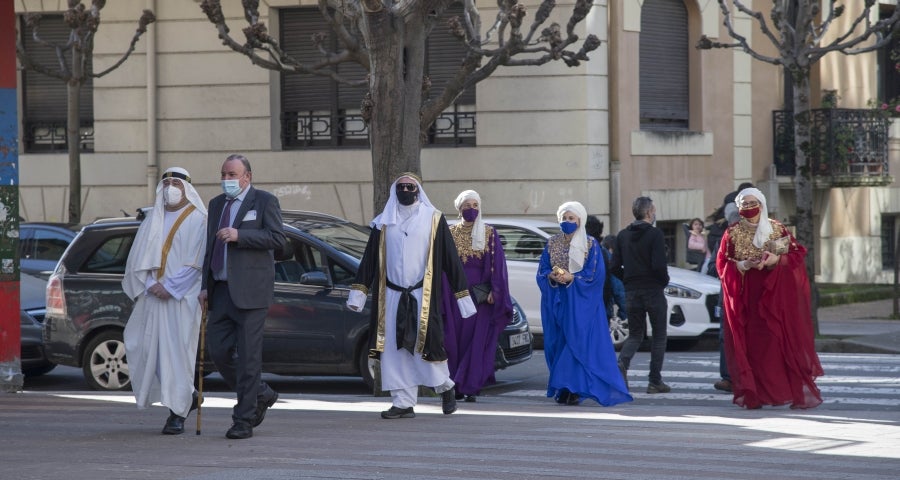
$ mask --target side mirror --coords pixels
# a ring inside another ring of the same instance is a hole
[[[331,287],[327,276],[324,272],[318,271],[310,271],[312,272],[303,273],[300,278],[300,283],[306,285],[312,285],[326,287]]]

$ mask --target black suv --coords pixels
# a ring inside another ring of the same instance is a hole
[[[274,268],[276,272],[275,302],[269,309],[264,332],[263,371],[283,375],[319,375],[360,376],[370,387],[373,383],[373,366],[367,355],[369,306],[363,315],[350,311],[345,304],[369,235],[369,229],[337,217],[313,212],[284,211],[284,229],[289,241],[284,252],[277,252]],[[129,371],[123,341],[123,329],[134,305],[121,288],[126,261],[139,224],[135,219],[108,220],[85,226],[67,249],[49,280],[47,291],[47,309],[43,332],[44,347],[50,360],[58,364],[82,367],[88,386],[100,390],[124,390],[130,388]],[[514,303],[514,318],[501,335],[494,366],[499,369],[528,360],[532,355],[532,337],[522,310]]]

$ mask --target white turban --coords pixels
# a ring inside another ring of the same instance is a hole
[[[752,243],[758,248],[763,248],[773,231],[771,224],[768,218],[768,213],[766,199],[762,192],[756,188],[751,187],[740,191],[736,197],[735,202],[739,210],[745,196],[754,196],[760,202],[760,217]]]
[[[579,219],[578,226],[572,237],[569,248],[569,272],[574,274],[582,270],[588,248],[587,237],[584,224],[587,216],[585,207],[579,202],[573,201],[562,204],[557,211],[557,217],[559,222],[563,222],[563,216],[566,212],[570,212],[576,215]]]
[[[473,221],[472,236],[472,248],[477,251],[485,250],[485,224],[482,215],[482,203],[479,194],[473,190],[466,190],[459,194],[454,203],[455,207],[460,214],[462,213],[461,206],[467,200],[475,200],[478,204],[478,217]]]

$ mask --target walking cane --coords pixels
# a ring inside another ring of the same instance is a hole
[[[207,318],[207,308],[205,304],[202,307],[202,313],[200,329],[200,347],[198,371],[198,387],[197,420],[196,435],[201,435],[201,426],[203,395],[203,382],[204,377],[203,373],[204,365],[205,338]]]

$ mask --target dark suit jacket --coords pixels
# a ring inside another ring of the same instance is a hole
[[[238,241],[226,244],[227,252],[226,266],[230,299],[238,307],[244,309],[267,308],[272,304],[274,292],[274,251],[281,251],[286,243],[280,207],[277,198],[270,193],[250,187],[237,213],[232,227],[238,230]],[[224,209],[226,196],[222,194],[210,200],[207,245],[203,267],[202,289],[207,290],[208,298],[212,297],[214,281],[210,267],[212,252],[219,221]],[[251,220],[246,218],[250,211],[255,211],[256,218]]]

